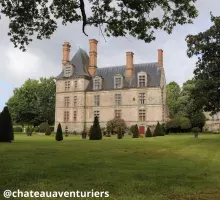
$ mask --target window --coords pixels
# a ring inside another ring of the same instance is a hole
[[[121,105],[121,94],[115,94],[115,105]]]
[[[77,89],[77,80],[75,80],[74,83],[74,88]]]
[[[121,118],[121,110],[115,110],[115,118]]]
[[[70,81],[65,81],[65,91],[69,91],[70,87]]]
[[[139,121],[145,121],[145,110],[139,110]]]
[[[74,107],[77,106],[77,96],[74,96]]]
[[[64,97],[64,107],[69,107],[69,99],[71,98],[67,97]]]
[[[69,111],[64,111],[64,120],[65,124],[67,122],[69,122]]]
[[[145,104],[145,93],[139,93],[139,103],[141,104]]]
[[[94,79],[94,89],[96,90],[101,89],[101,87],[100,80],[96,79],[95,81]]]
[[[94,106],[99,106],[100,104],[100,95],[95,95],[94,98]]]
[[[98,119],[100,116],[99,111],[95,110],[97,111],[94,111],[94,119],[97,115]]]
[[[64,76],[66,77],[70,77],[72,75],[73,71],[73,67],[70,65],[66,65],[64,71]]]
[[[73,113],[73,121],[76,122],[77,120],[77,112],[75,110]]]
[[[120,77],[116,77],[114,78],[115,88],[122,88],[122,78]]]
[[[145,75],[140,75],[139,78],[139,87],[145,87],[146,83],[145,82]]]

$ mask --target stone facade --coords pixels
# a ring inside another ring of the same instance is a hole
[[[165,74],[163,66],[162,54],[162,50],[158,50],[159,67],[157,63],[153,65],[146,65],[146,69],[142,66],[135,67],[133,63],[133,52],[126,52],[126,66],[118,67],[112,67],[104,74],[104,68],[100,69],[97,66],[97,41],[90,40],[90,57],[87,57],[86,52],[80,49],[71,61],[68,60],[65,62],[73,67],[73,72],[70,76],[65,76],[65,66],[64,66],[61,74],[56,79],[56,101],[55,128],[60,122],[64,130],[67,128],[68,132],[88,130],[93,123],[95,115],[98,115],[101,127],[105,127],[107,122],[117,116],[125,120],[126,124],[129,126],[136,124],[146,131],[148,126],[155,126],[157,122],[164,123],[167,118],[168,112],[166,100],[166,83]],[[121,86],[122,87],[117,87],[114,82],[116,76],[122,79]],[[63,43],[66,45],[63,48],[64,58],[68,58],[67,52],[67,43]],[[97,78],[101,86],[97,89],[94,81]],[[123,73],[116,72],[116,68],[122,70]],[[134,71],[139,69],[140,72],[134,72]],[[157,69],[152,70],[152,66]],[[146,72],[146,76],[141,74]],[[108,83],[114,85],[110,87]],[[116,101],[116,97],[121,98]],[[157,81],[153,80],[154,76]]]

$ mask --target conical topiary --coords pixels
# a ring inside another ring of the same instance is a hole
[[[157,136],[164,136],[164,133],[161,126],[159,122],[158,122],[154,131],[153,137],[154,135],[154,137]]]
[[[133,127],[133,128],[132,132],[133,130],[133,134],[132,138],[139,138],[140,136],[140,135],[137,124]]]
[[[118,139],[122,139],[123,138],[123,134],[121,128],[119,128],[117,133],[117,137]]]
[[[14,140],[14,135],[12,123],[11,117],[7,106],[6,105],[0,115],[0,142],[12,142],[10,141]]]
[[[63,140],[63,136],[61,124],[59,123],[57,128],[56,137],[56,141],[62,141]]]
[[[90,140],[100,140],[102,139],[102,135],[101,128],[100,129],[99,121],[97,116],[95,116],[93,125],[91,131],[90,136]]]
[[[146,133],[145,132],[145,137],[152,137],[152,133],[149,127],[148,126]]]

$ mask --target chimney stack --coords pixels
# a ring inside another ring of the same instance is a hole
[[[88,70],[90,75],[93,76],[94,76],[95,72],[96,72],[97,64],[97,45],[98,41],[94,39],[91,39],[89,40],[90,44],[90,53],[89,51],[90,57],[89,64],[89,68]]]
[[[69,42],[64,42],[63,46],[62,44],[63,48],[63,56],[62,63],[63,65],[69,62],[70,51],[71,45],[70,46]]]
[[[163,67],[163,51],[164,50],[160,49],[158,51],[158,67]]]
[[[131,77],[134,69],[133,58],[134,53],[132,52],[126,52],[126,77],[129,77],[127,78]]]

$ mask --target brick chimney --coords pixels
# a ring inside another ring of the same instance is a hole
[[[134,53],[132,52],[126,52],[126,77],[129,77],[127,78],[131,77],[134,69],[133,58]]]
[[[158,67],[163,67],[163,51],[164,50],[160,49],[158,51]]]
[[[89,51],[90,57],[89,64],[89,68],[88,70],[90,75],[93,76],[94,76],[95,72],[96,72],[97,64],[97,45],[98,41],[94,39],[90,39],[89,41],[90,45],[90,53]]]
[[[65,66],[63,65],[69,62],[70,51],[71,45],[70,46],[69,42],[64,42],[63,46],[62,44],[63,48],[63,53],[62,66]],[[63,67],[62,68],[63,70]]]

